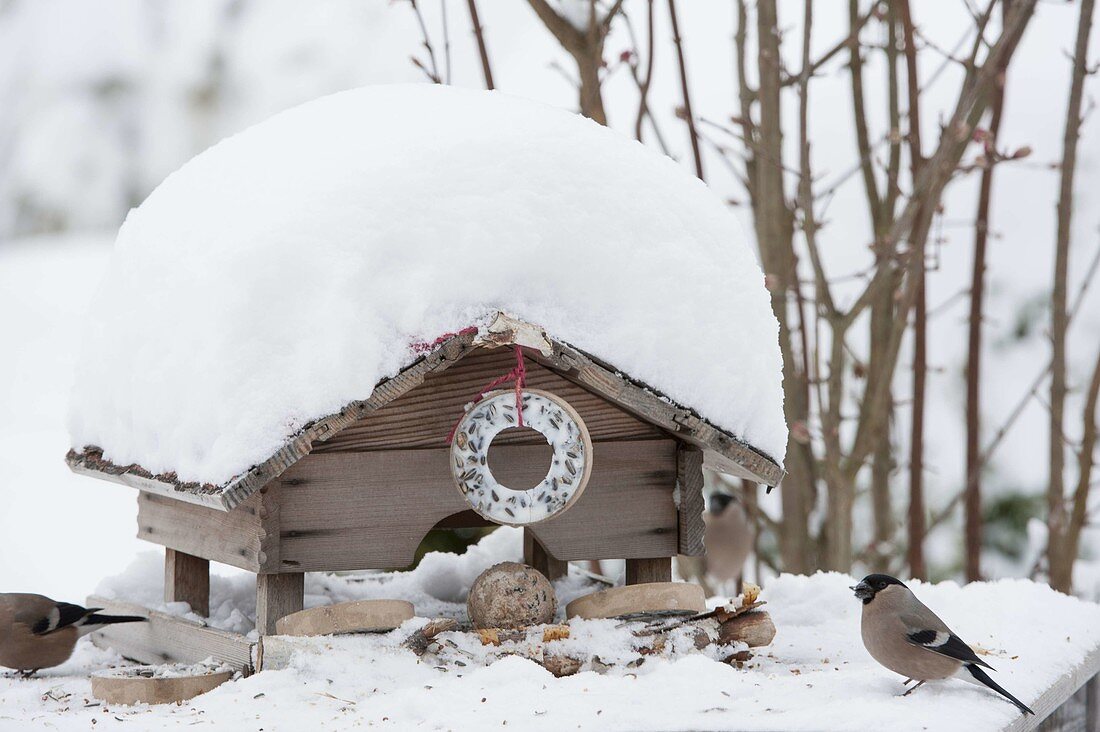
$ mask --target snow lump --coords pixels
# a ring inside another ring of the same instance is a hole
[[[124,221],[109,270],[90,309],[71,402],[70,430],[73,447],[98,446],[115,465],[137,464],[154,473],[175,472],[180,480],[222,484],[268,458],[304,425],[361,398],[418,356],[410,346],[477,323],[498,309],[529,321],[660,391],[780,462],[785,448],[778,333],[761,272],[736,221],[720,199],[676,163],[578,115],[502,94],[428,85],[368,87],[339,93],[287,110],[208,149],[170,176]]]

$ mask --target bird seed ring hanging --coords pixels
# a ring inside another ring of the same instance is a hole
[[[575,410],[565,400],[545,391],[524,389],[521,393],[523,425],[541,433],[553,450],[550,467],[544,479],[535,487],[528,490],[516,490],[499,484],[488,466],[488,451],[494,438],[502,431],[519,426],[516,411],[516,391],[510,389],[492,392],[470,409],[457,426],[451,448],[451,468],[457,486],[472,509],[484,518],[500,524],[523,525],[539,522],[564,512],[580,497],[588,482],[592,467],[592,442],[586,426]]]

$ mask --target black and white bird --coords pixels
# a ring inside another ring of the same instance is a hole
[[[993,670],[930,609],[925,605],[898,579],[884,574],[870,574],[851,589],[863,603],[861,629],[863,643],[872,657],[883,666],[905,677],[906,683],[917,682],[904,693],[908,695],[927,681],[954,677],[990,688],[1004,697],[1026,714],[1035,714],[1032,710],[990,678],[983,668]]]
[[[29,675],[40,669],[60,665],[70,657],[77,641],[80,637],[109,624],[146,621],[145,617],[133,616],[101,615],[98,608],[87,608],[73,604],[55,601],[42,595],[21,593],[0,593],[0,665]]]

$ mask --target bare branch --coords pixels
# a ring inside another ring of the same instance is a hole
[[[1098,442],[1098,401],[1100,401],[1100,354],[1099,352],[1088,388],[1083,416],[1083,432],[1081,446],[1078,455],[1078,480],[1073,497],[1067,544],[1067,555],[1076,558],[1081,534],[1086,522],[1089,493],[1092,485],[1091,481],[1092,471],[1095,465],[1094,455]]]
[[[612,6],[604,16],[600,23],[603,28],[603,33],[606,34],[609,30],[614,17],[621,11],[624,0],[616,0]],[[595,4],[593,3],[593,9]]]
[[[1051,327],[1052,354],[1051,359],[1049,471],[1047,500],[1049,537],[1047,553],[1051,586],[1064,592],[1070,592],[1076,548],[1069,545],[1070,529],[1064,502],[1064,412],[1067,389],[1067,353],[1066,338],[1068,326],[1067,298],[1069,253],[1071,238],[1073,191],[1082,113],[1084,81],[1088,71],[1087,64],[1088,40],[1091,29],[1094,0],[1081,1],[1068,104],[1064,127],[1057,224],[1053,293],[1051,303],[1052,318]]]
[[[486,44],[483,32],[483,28],[480,22],[476,4],[476,0],[467,0],[467,3],[473,29],[478,48],[482,69],[484,81],[487,90],[492,90],[495,88]]]
[[[867,119],[864,103],[863,84],[863,62],[860,53],[859,36],[857,25],[859,20],[858,9],[858,0],[849,0],[849,20],[852,31],[848,37],[849,68],[852,91],[853,112],[860,163],[866,195],[873,221],[873,228],[878,236],[880,228],[881,205],[873,170]]]
[[[550,6],[547,0],[528,0],[529,4],[547,28],[576,62],[579,80],[579,104],[581,113],[599,123],[606,125],[607,120],[601,91],[604,42],[610,27],[610,23],[621,7],[621,3],[616,3],[601,22],[597,22],[595,16],[595,2],[590,7],[590,17],[587,30],[582,33]]]
[[[430,81],[437,84],[441,84],[442,80],[440,76],[433,45],[430,38],[424,19],[419,7],[417,0],[408,0],[414,12],[421,34],[422,40],[422,44],[428,53],[430,66],[427,66],[418,59],[414,57],[412,61],[415,66],[423,71]]]
[[[583,45],[583,38],[581,32],[574,27],[571,23],[555,11],[546,0],[528,0],[529,4],[546,26],[562,45],[568,50],[572,47]]]
[[[695,120],[692,109],[682,42],[675,4],[675,0],[668,0],[668,5],[674,42],[677,53],[684,116],[689,132],[696,173],[700,179],[705,179],[698,135],[695,126]]]
[[[875,16],[883,0],[877,0],[869,9],[851,28],[847,36],[839,41],[817,60],[812,62],[804,58],[802,71],[796,76],[788,76],[783,79],[782,84],[788,86],[797,83],[804,76],[813,76],[826,64],[846,49],[850,48],[851,44],[857,39],[860,32],[870,19]]]
[[[911,575],[922,578],[927,575],[922,544],[926,535],[923,489],[923,433],[925,382],[927,365],[926,345],[927,311],[925,280],[926,276],[922,253],[921,266],[915,271],[917,292],[916,314],[914,328],[913,400],[909,474],[910,472],[907,556]],[[896,7],[902,29],[906,65],[906,74],[909,157],[913,180],[918,178],[924,162],[921,134],[920,97],[917,51],[915,44],[915,29],[908,0],[897,0]]]
[[[970,293],[968,335],[966,424],[967,434],[965,500],[965,535],[966,575],[969,582],[981,579],[980,563],[982,543],[981,475],[980,424],[980,389],[984,292],[984,279],[994,167],[990,165],[982,171],[975,223],[975,240]],[[1004,102],[1005,76],[1007,69],[1003,67],[993,94],[992,113],[986,148],[994,149],[998,138]],[[1013,0],[1003,0],[1003,7],[1007,13]]]
[[[648,104],[648,93],[652,81],[655,58],[654,27],[654,0],[647,0],[647,56],[644,76],[639,77],[636,66],[632,66],[634,77],[639,89],[639,104],[635,126],[635,136],[637,140],[642,141],[642,129],[644,120],[649,113]]]
[[[452,76],[450,37],[446,10],[447,0],[440,0],[440,6],[442,29],[444,41],[444,59],[445,75],[444,80],[446,84],[450,84]]]
[[[935,152],[922,166],[911,197],[890,228],[886,241],[893,244],[907,239],[910,243],[906,267],[906,283],[898,300],[896,321],[901,324],[892,335],[888,353],[888,363],[896,362],[909,312],[915,303],[919,284],[918,270],[924,266],[924,240],[937,204],[970,139],[971,133],[987,107],[1001,67],[1011,58],[1034,11],[1036,0],[1020,0],[1005,23],[1001,36],[987,55],[972,84],[961,92],[950,120]],[[874,437],[862,421],[846,463],[846,472],[852,476],[858,471],[874,443]],[[889,380],[884,380],[864,399],[863,408],[874,413],[889,396]],[[868,290],[877,287],[874,278]]]

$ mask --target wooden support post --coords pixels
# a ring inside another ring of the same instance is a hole
[[[1100,730],[1100,674],[1092,677],[1086,684],[1086,689],[1085,720],[1082,729],[1095,730]]]
[[[554,558],[538,540],[530,530],[525,527],[524,532],[524,562],[528,565],[545,575],[551,581],[568,575],[568,562]]]
[[[177,602],[188,602],[193,613],[204,617],[209,616],[209,560],[205,559],[168,548],[165,552],[164,587],[164,599],[166,603]]]
[[[670,582],[672,578],[672,557],[661,557],[657,558],[626,559],[626,585],[659,582]]]
[[[677,451],[677,481],[679,492],[678,519],[679,553],[688,556],[701,556],[705,554],[705,526],[703,518],[704,506],[703,488],[704,484],[703,467],[703,452],[697,448],[681,443]]]
[[[281,574],[257,574],[256,628],[260,635],[270,635],[275,633],[275,623],[280,618],[304,609],[304,573],[285,573]]]

